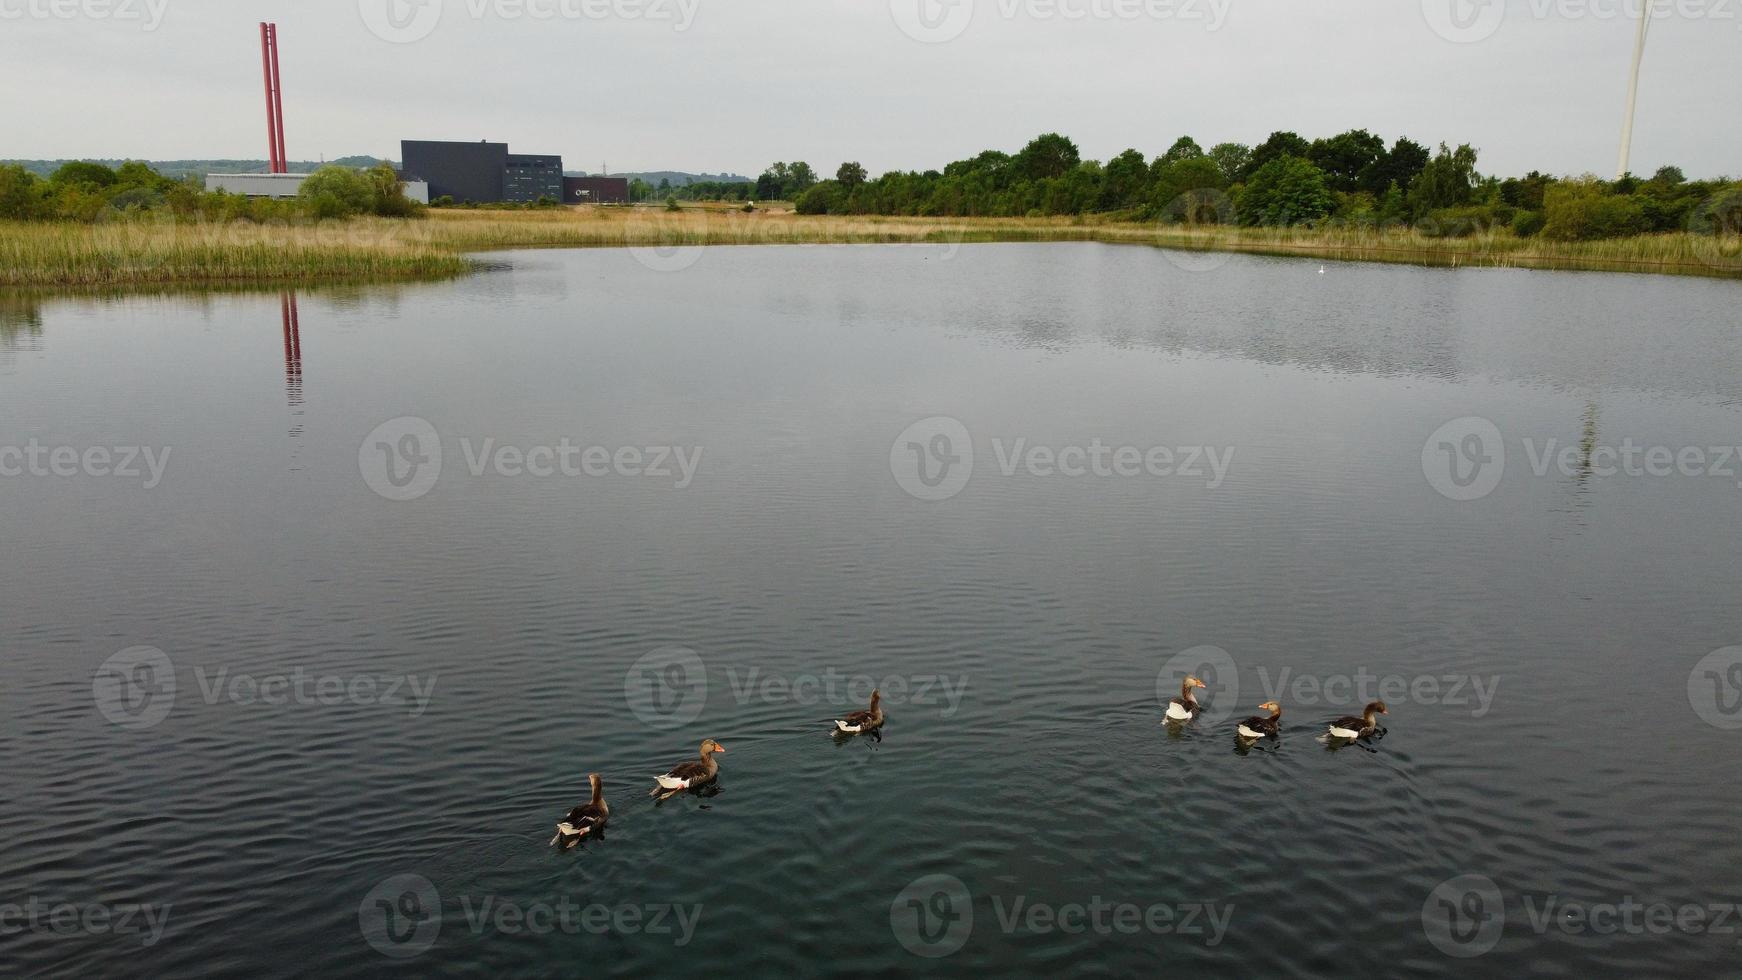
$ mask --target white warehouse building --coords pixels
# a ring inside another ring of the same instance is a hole
[[[278,199],[297,197],[303,183],[311,175],[283,173],[248,173],[244,174],[207,174],[205,181],[206,191],[223,191],[247,196]],[[425,204],[429,204],[429,188],[427,182],[420,180],[406,180],[403,185],[406,198]]]

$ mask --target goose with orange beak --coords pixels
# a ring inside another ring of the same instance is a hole
[[[1347,716],[1331,722],[1325,734],[1320,739],[1351,741],[1369,738],[1379,730],[1376,715],[1388,715],[1388,710],[1384,701],[1380,700],[1367,704],[1362,716]]]
[[[1277,702],[1271,701],[1260,705],[1258,710],[1268,712],[1269,716],[1255,716],[1247,719],[1238,725],[1238,733],[1242,738],[1252,740],[1277,737],[1280,732],[1281,707]]]
[[[725,752],[725,748],[712,738],[701,742],[699,759],[683,762],[674,767],[666,773],[655,777],[657,785],[651,792],[650,796],[663,800],[682,792],[707,786],[717,780],[718,764],[714,756]]]
[[[1189,676],[1184,679],[1180,696],[1169,700],[1166,711],[1166,718],[1168,722],[1182,723],[1194,719],[1202,709],[1195,696],[1194,690],[1207,688],[1207,684],[1195,677]]]

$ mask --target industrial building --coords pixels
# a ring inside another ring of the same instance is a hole
[[[563,177],[563,202],[570,204],[629,204],[630,194],[629,181],[625,177],[587,176],[583,177]]]
[[[262,198],[295,198],[309,174],[279,173],[208,174],[205,179],[205,189]],[[404,181],[404,195],[409,199],[426,204],[430,202],[428,183],[406,177]]]
[[[511,154],[506,143],[404,140],[402,144],[402,167],[407,175],[428,182],[431,198],[451,197],[456,203],[536,202],[544,198],[554,202],[565,200],[561,156],[545,154]]]

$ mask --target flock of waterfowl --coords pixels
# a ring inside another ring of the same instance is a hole
[[[658,803],[684,792],[700,792],[715,784],[720,767],[715,757],[727,751],[717,740],[710,738],[700,743],[699,758],[685,761],[654,777],[655,784],[650,794]],[[607,825],[611,811],[603,795],[603,781],[598,773],[589,774],[591,797],[590,802],[573,808],[558,824],[550,845],[568,848],[591,836],[595,836]],[[877,738],[885,722],[880,690],[873,690],[868,709],[854,711],[834,721],[833,736],[846,740],[863,733]]]
[[[700,792],[716,783],[720,767],[715,757],[727,751],[717,740],[710,738],[700,743],[699,758],[682,762],[656,777],[650,794],[658,803],[684,792]],[[610,817],[610,809],[604,797],[602,776],[590,773],[591,801],[573,808],[557,826],[550,844],[567,849],[604,829]],[[1360,716],[1345,716],[1330,722],[1319,740],[1341,742],[1365,741],[1384,734],[1376,716],[1389,714],[1384,701],[1373,701]],[[862,734],[877,736],[885,722],[880,691],[873,691],[868,709],[855,711],[834,722],[834,737],[849,738]],[[1247,743],[1280,738],[1282,709],[1276,701],[1269,701],[1258,707],[1268,715],[1253,716],[1237,724],[1238,738]],[[1179,696],[1168,701],[1164,720],[1171,725],[1183,725],[1196,719],[1203,711],[1195,692],[1208,686],[1197,677],[1186,677]]]
[[[1385,701],[1377,700],[1368,704],[1360,716],[1344,716],[1331,721],[1319,739],[1326,742],[1363,742],[1385,733],[1379,725],[1377,717],[1389,713]],[[1280,738],[1282,709],[1278,702],[1268,701],[1258,706],[1260,710],[1270,714],[1247,718],[1238,724],[1236,730],[1242,741]],[[1169,724],[1183,724],[1196,719],[1203,710],[1195,695],[1196,690],[1208,688],[1206,684],[1196,677],[1189,676],[1184,679],[1180,696],[1170,699],[1164,716]]]

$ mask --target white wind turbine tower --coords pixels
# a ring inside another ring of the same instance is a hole
[[[1617,174],[1618,181],[1629,171],[1631,146],[1640,71],[1648,30],[1656,0],[1645,0],[1641,5],[1640,18],[1629,83],[1627,99],[1622,131]]]

